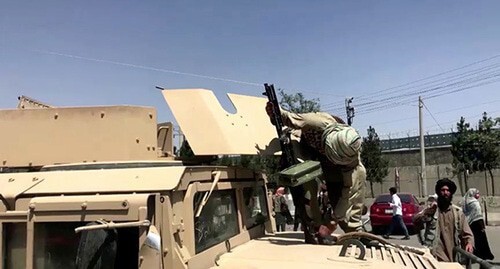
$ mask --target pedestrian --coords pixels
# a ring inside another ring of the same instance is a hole
[[[317,202],[318,184],[312,180],[296,189],[300,191],[291,190],[294,202],[301,218],[304,232],[307,243],[322,244],[324,238],[333,232],[338,224],[345,232],[362,231],[361,215],[364,203],[366,171],[360,159],[360,153],[362,140],[356,130],[343,122],[340,118],[324,112],[306,113],[294,113],[281,109],[281,115],[284,125],[295,130],[300,130],[300,139],[301,153],[309,159],[320,161],[323,174],[323,179],[327,187],[329,199],[332,209],[332,220],[323,219]],[[272,111],[274,106],[269,101],[266,106],[266,111],[273,123]]]
[[[414,225],[414,228],[418,231],[417,236],[419,243],[423,245],[424,243],[424,236],[426,225],[425,221],[424,223],[423,221],[420,226]],[[435,203],[437,202],[437,194],[432,194],[434,195],[429,195],[425,204],[426,206],[420,213],[428,207],[430,207]]]
[[[280,232],[281,231],[285,231],[286,227],[286,212],[287,208],[286,201],[284,195],[285,191],[284,187],[279,187],[273,196],[273,208],[276,224],[276,231]]]
[[[401,239],[406,240],[410,239],[406,225],[404,224],[402,212],[402,203],[400,198],[397,194],[397,190],[395,187],[391,187],[389,190],[392,199],[390,203],[389,204],[392,208],[393,214],[391,223],[387,232],[383,237],[387,239],[388,239],[394,230],[394,228],[399,228],[403,231],[405,236]]]
[[[475,243],[474,248],[473,254],[484,260],[493,260],[494,256],[491,251],[489,245],[485,229],[485,224],[480,204],[478,200],[480,197],[479,191],[475,188],[470,188],[463,198],[463,211],[466,217],[473,234]]]
[[[454,247],[459,247],[470,253],[473,251],[474,238],[465,216],[461,208],[452,203],[452,198],[457,189],[456,184],[447,178],[444,178],[437,181],[435,188],[437,196],[437,202],[433,204],[417,214],[414,219],[415,225],[421,225],[425,222],[425,228],[423,245],[429,248],[432,254],[438,261],[449,262],[459,262],[463,263],[463,261],[458,253],[454,251]]]

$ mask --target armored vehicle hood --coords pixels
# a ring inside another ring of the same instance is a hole
[[[301,233],[295,232],[277,233],[276,235],[253,240],[226,253],[220,256],[216,263],[217,266],[211,268],[240,268],[244,269],[257,268],[267,269],[282,268],[292,269],[307,268],[318,268],[357,269],[361,268],[396,269],[406,268],[417,269],[458,269],[462,268],[460,264],[439,262],[427,251],[423,251],[424,254],[418,254],[407,251],[396,249],[389,246],[381,247],[365,247],[361,250],[358,246],[347,244],[345,254],[341,254],[343,246],[338,245],[330,246],[313,245],[304,244]],[[360,257],[362,250],[365,256]]]

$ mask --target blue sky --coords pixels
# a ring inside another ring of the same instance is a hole
[[[395,98],[386,104],[392,109],[359,109],[353,124],[364,136],[369,125],[374,126],[382,138],[416,135],[418,127],[417,96],[412,104],[396,105],[396,101],[402,99],[395,90],[376,92],[486,59],[491,59],[459,72],[500,63],[500,30],[500,1],[289,1],[2,1],[0,19],[0,108],[14,108],[17,103],[17,96],[24,94],[56,106],[105,105],[122,104],[153,106],[157,108],[159,121],[170,121],[174,119],[155,85],[167,88],[205,88],[213,90],[224,106],[232,110],[225,96],[227,92],[259,96],[264,88],[255,84],[272,83],[290,93],[303,92],[307,98],[318,98],[324,110],[344,116],[340,109],[346,96],[354,96],[354,106],[367,101],[366,96],[375,101],[383,97]],[[500,81],[425,100],[424,122],[427,133],[447,132],[462,115],[475,124],[483,110],[500,117]],[[185,73],[235,80],[241,83],[192,76]],[[498,75],[500,69],[489,69],[489,74]],[[415,85],[414,91],[425,87]]]

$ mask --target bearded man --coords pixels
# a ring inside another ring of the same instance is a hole
[[[438,261],[449,262],[460,262],[459,254],[454,252],[453,248],[457,246],[462,248],[471,254],[473,250],[473,235],[463,212],[461,208],[452,204],[452,198],[457,189],[456,183],[446,178],[437,181],[435,188],[437,196],[437,202],[432,203],[428,208],[415,215],[414,222],[417,226],[425,223],[425,230],[422,244],[430,249],[432,254]]]

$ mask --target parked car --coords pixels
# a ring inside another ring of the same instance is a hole
[[[373,232],[377,234],[385,232],[390,224],[392,220],[393,210],[389,204],[392,199],[391,195],[388,193],[377,196],[370,208],[370,220]],[[398,193],[402,203],[403,220],[410,233],[413,231],[413,216],[417,213],[424,208],[420,204],[418,199],[414,195],[410,193]]]

